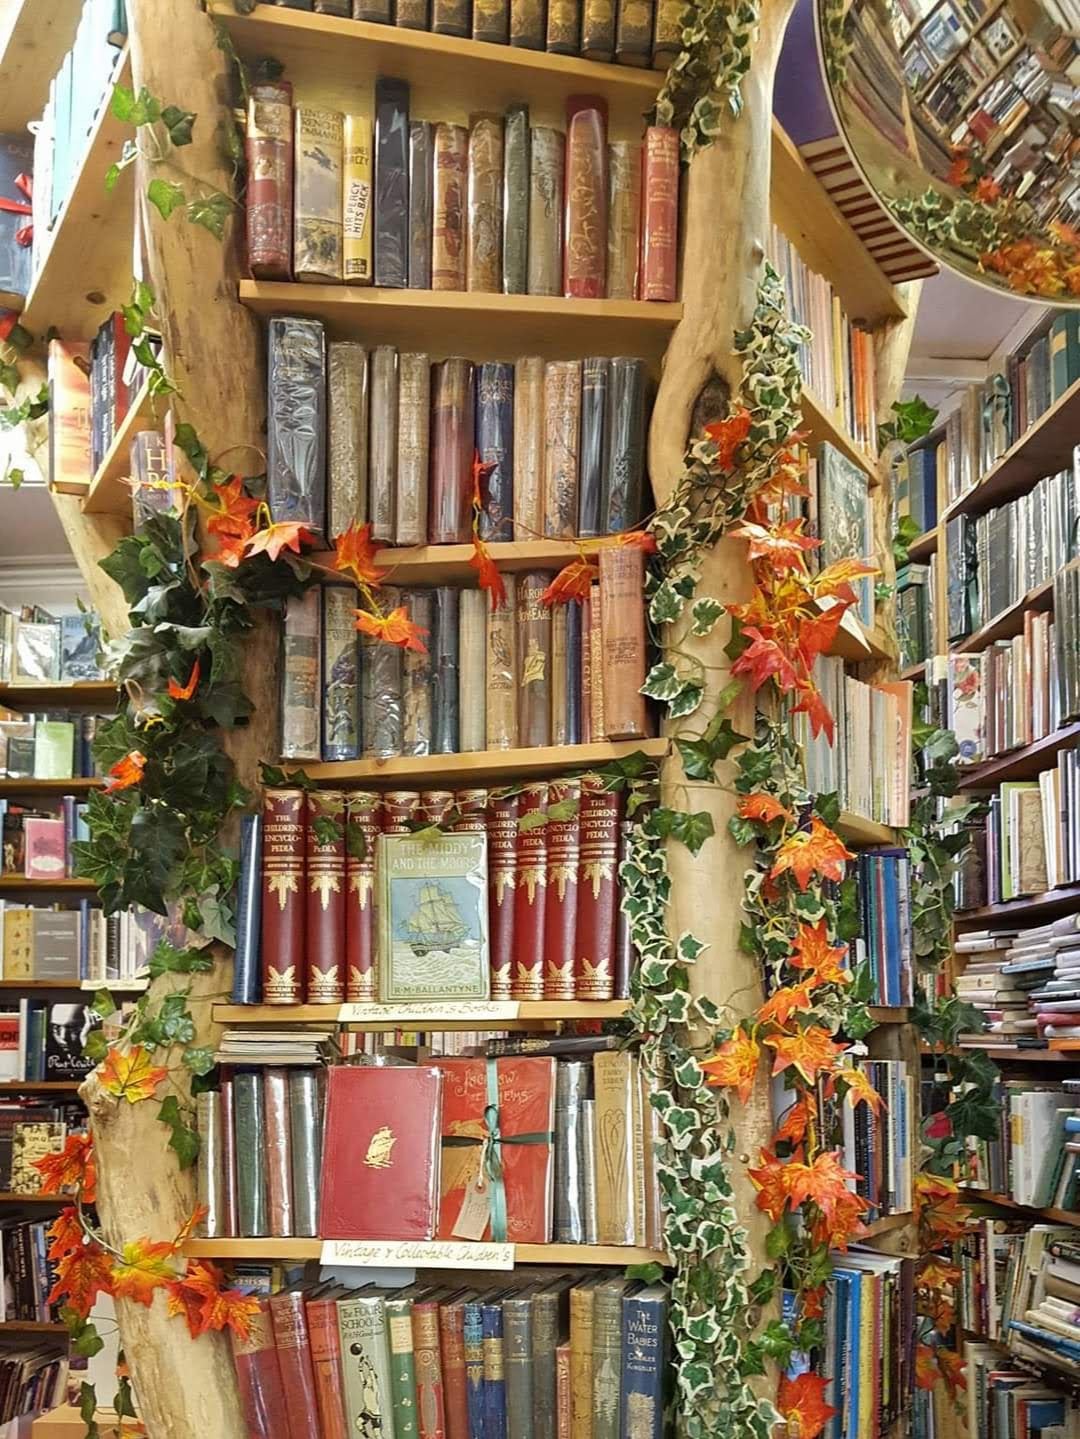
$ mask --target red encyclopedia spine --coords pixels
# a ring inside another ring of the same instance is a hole
[[[542,1000],[544,996],[544,934],[546,911],[547,848],[546,824],[529,827],[529,815],[546,812],[548,800],[547,783],[533,783],[525,786],[519,798],[519,816],[517,842],[517,869],[515,899],[513,965],[511,981],[511,998],[518,1000]]]
[[[677,296],[679,174],[679,139],[677,131],[669,127],[649,126],[646,131],[643,155],[641,299],[673,302]]]
[[[483,789],[468,789],[457,792],[456,797],[457,818],[452,823],[452,830],[456,833],[487,833],[489,829],[488,810],[488,792]],[[491,863],[489,842],[488,864],[489,868],[489,877]]]
[[[355,791],[347,796],[345,924],[346,1000],[351,1003],[372,1002],[376,996],[376,977],[374,965],[374,899],[376,848],[379,831],[378,797],[375,793]]]
[[[264,793],[261,950],[263,979],[263,1003],[271,1005],[302,1004],[304,997],[305,957],[305,797],[301,789],[267,789]]]
[[[456,798],[453,791],[422,791],[420,797],[419,817],[430,825],[443,826],[448,816],[455,806]]]
[[[234,1335],[232,1342],[241,1405],[249,1439],[302,1439],[307,1429],[294,1433],[288,1418],[268,1298],[260,1298],[258,1311],[250,1318],[248,1337],[242,1340]]]
[[[411,822],[418,819],[421,799],[419,792],[409,791],[390,791],[382,794],[381,819],[381,832],[388,834],[406,834],[412,831],[413,826]]]
[[[543,998],[547,1000],[573,1000],[575,996],[575,945],[578,891],[581,783],[576,780],[550,782],[548,797],[548,823],[544,828],[546,843],[546,891],[545,900]]]
[[[320,1439],[349,1439],[345,1425],[345,1402],[340,1357],[341,1352],[336,1300],[332,1298],[310,1300],[305,1307],[318,1408]]]
[[[567,124],[564,238],[564,294],[568,297],[602,299],[606,295],[608,177],[607,173],[606,104],[601,98],[589,96],[570,96],[567,105]]]
[[[620,835],[620,802],[618,794],[608,790],[602,776],[586,775],[581,780],[582,796],[580,815],[580,852],[575,954],[575,998],[584,1001],[611,1000],[614,994],[613,952],[615,943],[618,894],[617,871]]]
[[[447,1439],[444,1380],[440,1347],[439,1304],[434,1300],[418,1300],[413,1302],[411,1319],[416,1381],[416,1407],[420,1439]]]
[[[281,1291],[270,1298],[270,1308],[291,1439],[304,1439],[311,1431],[311,1419],[317,1412],[317,1402],[311,1353],[302,1288]]]
[[[311,791],[307,797],[306,896],[307,959],[308,963],[307,1001],[312,1004],[339,1004],[344,1001],[345,989],[342,961],[345,951],[346,921],[345,887],[346,882],[345,797],[341,791]]]
[[[249,268],[255,277],[282,280],[290,279],[293,194],[293,146],[292,87],[287,81],[279,80],[251,85],[248,107],[246,135],[247,189],[246,202],[246,231]]]
[[[465,1300],[459,1299],[440,1306],[439,1319],[447,1439],[470,1439],[463,1329]]]
[[[489,850],[489,946],[491,973],[491,999],[511,999],[517,869],[517,852],[519,803],[516,794],[508,797],[494,798],[490,801],[488,822]]]

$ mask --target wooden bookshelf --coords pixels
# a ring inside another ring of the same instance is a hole
[[[398,585],[419,584],[476,583],[477,571],[468,564],[474,550],[472,543],[379,549],[374,562],[386,570],[386,583]],[[500,571],[511,572],[550,568],[555,571],[577,558],[581,551],[575,541],[534,539],[521,541],[497,541],[489,543],[488,548]],[[315,564],[333,569],[334,552],[317,552],[303,557]]]
[[[917,562],[924,563],[936,552],[938,544],[938,528],[934,527],[917,536],[908,547],[907,557],[909,562]]]
[[[337,1025],[340,1021],[340,1006],[332,1004],[299,1005],[291,1006],[214,1004],[213,1009],[214,1022],[228,1025],[267,1025],[273,1028],[307,1024]],[[518,1005],[516,1023],[556,1022],[617,1019],[625,1015],[631,1005],[629,999],[601,1002],[559,1001],[521,1001]],[[513,1026],[515,1022],[496,1017],[474,1016],[455,1021],[437,1020],[423,1014],[412,1013],[397,1016],[392,1019],[347,1020],[348,1027],[360,1030],[448,1030],[455,1028],[468,1030],[501,1029]]]
[[[974,766],[960,768],[960,787],[965,790],[994,788],[1004,781],[1030,779],[1054,765],[1058,752],[1080,740],[1080,721],[1075,721],[1027,746],[1013,750]]]
[[[1040,919],[1048,920],[1080,909],[1080,884],[1072,884],[1039,894],[956,912],[953,919],[956,924],[964,927],[1014,919],[1024,921]]]
[[[53,1333],[67,1337],[67,1325],[59,1322],[11,1320],[0,1321],[0,1336],[7,1334],[42,1334]]]
[[[1076,1227],[1080,1227],[1080,1212],[1068,1211],[1051,1207],[1043,1208],[1021,1204],[1006,1196],[990,1191],[962,1185],[960,1191],[962,1200],[969,1199],[976,1202],[996,1205],[1028,1215],[1037,1216],[1049,1223],[1054,1223]]]
[[[864,1238],[872,1238],[891,1233],[904,1228],[911,1224],[913,1217],[911,1210],[888,1215],[866,1224]]]
[[[1059,1063],[1067,1061],[1065,1055],[1046,1048],[1021,1048],[1017,1045],[993,1042],[1000,1036],[987,1034],[985,1043],[978,1043],[973,1040],[963,1040],[946,1052],[969,1050],[982,1052],[995,1061],[1025,1063]],[[931,1057],[937,1054],[939,1050],[924,1043],[919,1043],[920,1054],[926,1057]]]
[[[0,1093],[11,1094],[61,1093],[76,1094],[81,1081],[13,1081],[0,1082]]]
[[[877,1026],[905,1024],[909,1022],[911,1013],[910,1008],[903,1006],[868,1006],[868,1013]]]
[[[41,880],[27,879],[18,875],[5,874],[0,876],[0,892],[35,893],[45,894],[70,892],[84,894],[88,894],[95,891],[96,887],[92,881],[78,878],[64,878],[53,880]]]
[[[48,98],[49,85],[73,44],[82,6],[82,0],[51,0],[45,5],[39,0],[10,0],[6,15],[0,25],[6,40],[0,59],[0,133],[10,134],[24,131],[28,122],[41,116]]]
[[[1064,1037],[1049,1039],[1050,1051],[1062,1057],[1073,1054],[1080,1060],[1080,1039]]]
[[[181,1247],[187,1257],[264,1262],[319,1260],[324,1240],[317,1238],[237,1238],[233,1239],[191,1239]],[[520,1263],[622,1266],[655,1262],[665,1264],[670,1261],[664,1251],[634,1246],[553,1244],[514,1244],[515,1260]],[[422,1250],[423,1242],[417,1242],[412,1248]]]
[[[119,515],[130,521],[132,514],[133,490],[125,481],[130,475],[130,454],[131,442],[136,434],[154,427],[161,422],[154,412],[148,387],[145,383],[132,402],[85,494],[83,509],[90,514],[108,513]]]
[[[896,829],[848,812],[843,812],[833,830],[848,844],[856,846],[891,845],[895,843],[897,833]]]
[[[17,979],[0,979],[0,991],[29,993],[41,991],[59,991],[78,994],[82,989],[81,981],[77,979],[45,979],[19,978]]]
[[[0,683],[0,708],[29,712],[52,709],[116,710],[119,692],[118,687],[109,680],[71,683],[52,682],[30,683]]]
[[[826,441],[830,443],[866,473],[871,486],[876,486],[880,481],[880,473],[875,458],[852,438],[845,428],[841,416],[830,410],[805,386],[802,391],[801,405],[802,421],[800,428],[806,433],[807,441],[812,447]]]
[[[33,797],[61,796],[68,794],[87,794],[92,790],[102,787],[103,781],[98,778],[77,777],[68,779],[6,778],[0,779],[0,796]]]
[[[73,1194],[53,1194],[47,1195],[38,1193],[26,1194],[8,1191],[0,1193],[0,1205],[18,1206],[23,1205],[41,1205],[59,1207],[73,1202]]]
[[[956,652],[981,651],[999,640],[1012,638],[1023,633],[1025,611],[1047,611],[1053,608],[1054,579],[1052,579],[1029,591],[1019,600],[965,639],[956,642],[949,647]]]
[[[926,679],[927,661],[922,661],[917,664],[908,667],[902,670],[899,677],[903,680],[914,682],[922,682]]]

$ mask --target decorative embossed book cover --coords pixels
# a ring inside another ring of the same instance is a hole
[[[358,1068],[340,1065],[329,1070],[319,1227],[328,1239],[389,1240],[429,1240],[434,1236],[439,1192],[439,1138],[443,1076],[433,1067]]]

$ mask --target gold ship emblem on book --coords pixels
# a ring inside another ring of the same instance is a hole
[[[277,895],[280,911],[285,910],[289,893],[299,894],[298,877],[292,873],[283,874],[272,874],[267,877],[267,886],[270,892]]]
[[[391,1167],[392,1163],[391,1151],[396,1141],[396,1137],[389,1126],[384,1126],[374,1132],[369,1142],[363,1163],[368,1167],[375,1169],[383,1169]]]

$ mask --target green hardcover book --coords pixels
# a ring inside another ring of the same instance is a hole
[[[345,1408],[345,1426],[348,1433],[378,1435],[380,1439],[396,1439],[392,1410],[389,1345],[386,1322],[386,1305],[384,1295],[367,1289],[337,1301],[337,1311]]]
[[[243,1237],[257,1237],[269,1234],[268,1200],[264,1158],[266,1149],[265,1116],[261,1071],[236,1072],[233,1079],[234,1122],[237,1175],[237,1200],[238,1234]]]
[[[70,721],[39,721],[35,723],[34,742],[34,779],[65,779],[73,776],[75,725]]]
[[[534,1381],[533,1338],[533,1307],[536,1287],[530,1286],[503,1299],[504,1353],[504,1366],[506,1390],[506,1439],[533,1439]]]
[[[1056,316],[1050,329],[1049,347],[1051,378],[1051,399],[1056,402],[1080,378],[1080,315],[1075,311],[1070,310]]]
[[[412,1299],[413,1289],[409,1289],[387,1299],[385,1305],[386,1323],[389,1351],[390,1391],[395,1439],[418,1439],[418,1425],[416,1371],[412,1322]]]
[[[622,1298],[633,1287],[622,1277],[601,1282],[594,1291],[593,1312],[593,1414],[592,1439],[619,1439],[620,1421],[620,1377],[622,1334]]]
[[[569,1293],[576,1280],[575,1276],[569,1274],[542,1288],[534,1297],[532,1308],[533,1383],[533,1439],[557,1439],[557,1368],[556,1349],[569,1335]]]

